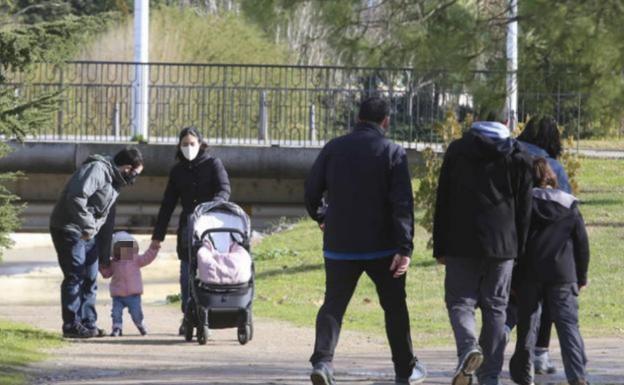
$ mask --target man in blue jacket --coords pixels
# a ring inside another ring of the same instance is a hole
[[[310,171],[305,184],[305,199],[307,211],[325,233],[323,245],[326,277],[325,300],[317,315],[314,353],[310,360],[313,366],[311,380],[314,385],[334,384],[332,363],[344,313],[361,275],[365,272],[375,284],[385,316],[386,332],[391,348],[397,384],[422,383],[427,373],[413,354],[405,288],[405,279],[413,248],[413,195],[406,154],[403,148],[384,137],[389,125],[389,104],[381,98],[373,97],[361,102],[357,124],[351,133],[332,140],[324,146]]]

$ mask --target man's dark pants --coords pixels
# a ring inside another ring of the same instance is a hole
[[[57,253],[58,261],[64,277],[61,286],[61,300],[63,324],[63,330],[66,331],[80,324],[93,329],[96,325],[97,315],[95,307],[97,287],[98,261],[98,252],[95,239],[83,240],[78,234],[56,229],[50,229],[53,242]]]
[[[579,330],[578,317],[578,288],[576,283],[549,285],[533,282],[523,282],[518,295],[518,337],[515,351],[510,363],[510,373],[515,382],[522,384],[529,384],[533,382],[533,374],[532,365],[534,358],[534,349],[537,338],[541,315],[541,303],[545,298],[549,304],[550,317],[554,322],[559,338],[562,357],[566,376],[569,381],[586,379],[586,373],[585,369],[587,361],[584,350],[584,344]]]
[[[389,341],[396,375],[404,378],[410,376],[414,365],[415,358],[413,352],[410,331],[409,316],[406,303],[405,280],[405,275],[395,279],[390,268],[393,256],[371,260],[337,260],[325,258],[326,285],[324,302],[318,313],[316,323],[316,336],[314,352],[310,359],[313,365],[320,362],[331,363],[338,340],[344,314],[361,275],[365,272],[375,284],[381,306],[384,312],[387,337]]]
[[[456,342],[458,355],[460,357],[468,351],[479,346],[483,352],[484,360],[477,373],[480,380],[499,376],[502,370],[504,356],[505,340],[504,328],[506,317],[506,310],[509,298],[512,271],[514,261],[510,259],[506,260],[482,258],[468,258],[446,257],[445,300]],[[483,321],[481,332],[477,343],[475,312],[477,305],[481,309]]]

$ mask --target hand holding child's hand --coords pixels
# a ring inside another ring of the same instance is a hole
[[[152,240],[150,244],[149,248],[155,250],[159,250],[161,247],[161,242],[157,240]]]

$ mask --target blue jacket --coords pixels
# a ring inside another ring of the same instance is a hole
[[[305,185],[305,202],[308,213],[316,221],[325,225],[324,236],[324,252],[364,254],[395,250],[402,255],[410,256],[413,249],[413,195],[405,150],[385,137],[383,131],[378,125],[370,123],[358,123],[353,132],[330,141],[322,149],[307,177]],[[327,210],[322,210],[324,193],[326,196]]]
[[[557,176],[559,188],[567,193],[571,193],[571,187],[568,180],[568,177],[563,167],[560,162],[553,158],[543,149],[533,144],[526,142],[519,141],[524,146],[528,153],[535,157],[541,157],[545,158]]]

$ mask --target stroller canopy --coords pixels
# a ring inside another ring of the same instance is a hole
[[[251,236],[250,223],[249,217],[239,206],[234,203],[225,201],[213,201],[203,203],[197,206],[192,215],[191,220],[193,234],[193,238],[203,242],[202,235],[209,230],[217,230],[210,233],[210,238],[216,249],[222,252],[228,252],[232,239],[241,244],[247,245]],[[231,232],[218,232],[218,230],[236,230]]]

